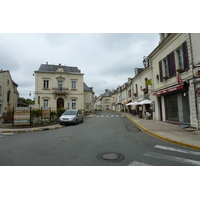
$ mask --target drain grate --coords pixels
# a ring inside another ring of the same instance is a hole
[[[74,139],[74,137],[60,137],[55,140],[59,141],[69,141]]]
[[[111,162],[119,162],[123,161],[125,157],[124,156],[123,154],[111,152],[107,152],[109,153],[102,153],[97,155],[97,159]]]

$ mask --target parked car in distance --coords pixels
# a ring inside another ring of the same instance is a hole
[[[77,124],[81,122],[82,124],[84,117],[81,110],[68,110],[64,112],[59,119],[60,123],[60,125],[66,124],[64,125],[71,124]]]

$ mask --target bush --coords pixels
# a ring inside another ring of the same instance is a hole
[[[33,117],[37,117],[41,116],[41,109],[33,109],[31,112],[31,116]]]
[[[56,115],[60,117],[66,110],[63,108],[59,108],[56,113]]]

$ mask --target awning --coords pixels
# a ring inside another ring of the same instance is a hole
[[[184,85],[177,85],[167,88],[164,89],[156,92],[152,95],[157,95],[164,94],[170,92],[171,92],[185,88],[184,87]]]
[[[141,100],[143,101],[131,102],[127,104],[126,105],[126,106],[133,105],[138,105],[151,104],[152,101],[150,100]]]
[[[144,101],[139,102],[140,105],[149,104],[151,104],[152,101],[150,100],[142,100]]]
[[[129,100],[124,103],[123,104],[125,105],[129,103],[130,102],[132,101],[130,100]]]

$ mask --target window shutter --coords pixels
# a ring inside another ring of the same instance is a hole
[[[163,82],[163,76],[162,65],[162,61],[159,62],[159,66],[160,78],[160,82]]]
[[[182,45],[183,51],[184,65],[184,70],[187,70],[185,71],[189,70],[189,64],[188,53],[187,46],[187,42],[185,41]]]
[[[171,53],[167,55],[168,64],[169,72],[169,76],[170,78],[176,76],[176,71],[175,60],[174,51],[171,52]]]
[[[173,77],[172,76],[172,71],[171,66],[172,68],[171,61],[171,57],[169,53],[167,56],[168,70],[169,74],[169,78]]]

